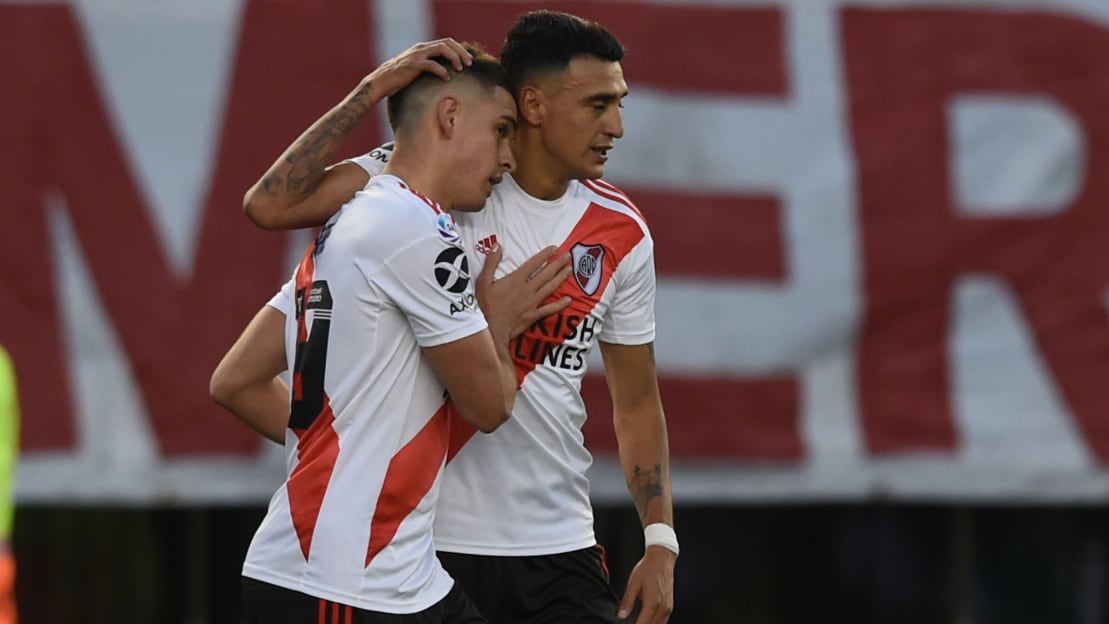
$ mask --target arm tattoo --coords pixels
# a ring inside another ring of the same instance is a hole
[[[284,185],[283,179],[275,173],[267,173],[262,180],[262,187],[267,193],[276,194],[281,190]]]
[[[338,146],[353,130],[370,107],[367,101],[372,84],[367,82],[346,102],[331,115],[301,137],[287,154],[285,160],[290,166],[287,177],[287,186],[290,191],[302,198],[311,194],[321,183],[325,169]],[[282,182],[279,177],[273,176],[279,188]],[[264,179],[263,185],[266,190],[271,190]]]
[[[633,468],[632,478],[629,485],[635,505],[641,519],[645,518],[648,507],[651,499],[663,496],[662,473],[662,467],[659,463],[651,469],[643,469],[637,465]]]

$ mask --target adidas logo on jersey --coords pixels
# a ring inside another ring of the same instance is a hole
[[[496,234],[492,234],[478,241],[475,245],[475,249],[480,253],[486,255],[491,252],[498,242]]]

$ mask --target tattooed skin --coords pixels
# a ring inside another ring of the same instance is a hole
[[[634,502],[641,519],[645,517],[651,499],[663,496],[662,473],[662,465],[656,464],[652,469],[643,469],[638,465],[634,467],[630,486]]]
[[[284,160],[290,166],[285,178],[275,172],[269,172],[263,177],[262,186],[267,193],[276,194],[286,190],[302,198],[311,194],[321,183],[325,169],[329,164],[335,147],[350,134],[370,107],[369,99],[372,83],[366,82],[339,108],[320,123],[302,135],[286,154]]]

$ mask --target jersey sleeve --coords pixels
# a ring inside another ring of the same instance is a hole
[[[268,301],[266,305],[275,309],[288,317],[294,316],[294,287],[295,278],[287,281],[273,297]]]
[[[384,168],[392,154],[394,143],[388,142],[367,153],[349,159],[343,162],[349,162],[357,165],[364,170],[372,177],[381,174]]]
[[[461,246],[449,243],[433,232],[407,246],[386,261],[379,285],[405,314],[420,346],[426,348],[448,343],[477,333],[488,327],[484,317],[477,307],[473,281],[470,276],[469,260]]]
[[[652,342],[655,337],[655,310],[656,280],[654,264],[653,241],[650,236],[645,236],[621,262],[614,276],[616,289],[613,301],[606,314],[604,324],[599,339],[605,342],[626,345],[638,345]]]

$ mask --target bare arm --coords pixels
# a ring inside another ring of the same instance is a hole
[[[244,195],[244,210],[251,221],[263,229],[292,229],[322,224],[367,183],[369,176],[356,165],[340,165],[330,168],[337,151],[369,111],[382,100],[398,91],[424,72],[431,72],[447,80],[448,71],[432,59],[443,56],[458,70],[471,61],[469,53],[453,39],[445,39],[417,44],[384,63],[361,81],[358,86],[339,103],[309,127]]]
[[[424,349],[425,354],[445,387],[460,415],[465,421],[484,433],[492,432],[509,418],[516,396],[516,381],[513,364],[507,350],[507,344],[495,345],[491,332],[487,329],[473,335],[447,344]]]
[[[668,442],[666,423],[658,386],[653,343],[631,346],[601,342],[600,346],[608,385],[612,396],[614,421],[620,459],[628,486],[643,526],[658,523],[673,525]],[[648,546],[642,560],[633,569],[621,607],[621,618],[625,617],[637,598],[643,604],[637,624],[666,622],[673,607],[673,568],[678,555],[660,546]]]
[[[499,244],[488,256],[476,283],[476,294],[489,326],[485,332],[455,342],[424,350],[464,420],[484,432],[489,433],[506,420],[511,412],[518,389],[516,370],[508,348],[509,342],[536,320],[566,307],[571,302],[567,296],[551,302],[544,302],[570,276],[569,255],[558,256],[556,247],[549,247],[536,254],[514,271],[500,280],[494,280],[495,270],[501,259],[503,251]]]
[[[612,396],[614,424],[619,450],[620,459],[628,486],[643,526],[653,523],[672,524],[672,508],[669,477],[669,456],[666,423],[658,387],[653,344],[631,346],[600,342],[607,382]]]
[[[277,376],[287,368],[284,341],[285,315],[270,306],[264,306],[255,316],[215,369],[210,381],[210,393],[213,399],[247,425],[270,440],[283,445],[290,411],[289,387]]]

